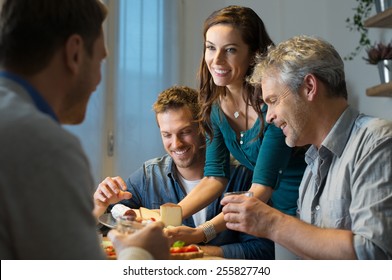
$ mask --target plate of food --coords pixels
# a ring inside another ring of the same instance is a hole
[[[106,255],[107,259],[113,260],[117,259],[116,253],[114,247],[112,243],[109,239],[105,238],[104,238],[101,244],[102,247]]]
[[[116,221],[113,217],[111,213],[106,213],[102,215],[98,218],[98,221],[105,226],[113,229],[114,228],[116,227]]]
[[[160,210],[152,210],[147,208],[141,207],[138,209],[132,209],[122,204],[115,204],[111,209],[110,213],[105,213],[98,218],[98,221],[102,224],[110,228],[115,228],[117,223],[117,219],[122,217],[126,217],[142,223],[147,223],[157,221],[161,221],[167,226],[178,226],[182,224],[182,211],[181,207],[175,204],[171,203],[167,203],[160,206]]]
[[[190,259],[201,258],[204,256],[204,252],[196,245],[195,244],[185,245],[185,242],[180,241],[176,241],[170,248],[170,259],[175,260],[186,260]]]
[[[173,244],[173,245],[170,249],[170,257],[168,257],[172,260],[186,260],[198,258],[202,258],[204,256],[204,252],[196,245],[193,244],[189,245],[184,245],[184,242],[178,241]],[[116,260],[117,256],[114,247],[112,243],[108,238],[104,237],[102,243],[102,247],[106,255],[107,259],[112,260]]]
[[[105,213],[98,218],[98,221],[102,224],[110,228],[115,228],[117,223],[117,219],[122,218],[120,217],[125,217],[136,220],[139,215],[138,216],[139,210],[140,209],[132,209],[122,204],[117,204],[112,207],[110,213]]]

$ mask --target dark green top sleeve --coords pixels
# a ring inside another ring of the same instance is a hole
[[[212,125],[214,135],[213,140],[207,139],[206,160],[204,171],[204,175],[207,176],[224,177],[228,179],[230,178],[230,153],[226,145],[224,137],[225,137],[224,132],[221,131],[221,127],[219,125],[219,121],[214,117]]]
[[[280,174],[282,174],[283,170],[286,168],[291,156],[292,149],[286,145],[284,136],[281,130],[274,125],[270,124],[266,124],[264,131],[264,136],[258,153],[257,160],[254,170],[253,183],[261,184],[275,188],[279,183]]]

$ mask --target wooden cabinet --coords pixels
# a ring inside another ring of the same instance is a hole
[[[388,9],[369,18],[364,22],[364,26],[369,28],[373,27],[382,28],[392,28],[392,8],[388,8]],[[366,90],[366,94],[369,96],[385,96],[392,97],[392,82],[391,82],[383,84],[377,85]]]

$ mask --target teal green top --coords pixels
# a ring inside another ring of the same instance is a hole
[[[282,131],[274,125],[265,122],[263,138],[258,137],[260,129],[260,119],[257,120],[252,128],[241,133],[238,141],[235,132],[231,127],[226,117],[217,104],[212,106],[211,116],[211,120],[214,136],[213,141],[207,141],[206,162],[204,173],[205,176],[225,177],[230,179],[230,154],[242,164],[253,171],[253,176],[252,183],[262,184],[274,188],[274,191],[271,200],[273,207],[283,212],[295,216],[297,208],[298,190],[306,165],[304,158],[304,153],[294,153],[292,148],[288,147],[285,142],[285,137]],[[266,104],[263,108],[264,120],[267,110]]]

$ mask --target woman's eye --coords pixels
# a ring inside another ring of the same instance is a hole
[[[225,50],[229,53],[235,53],[236,51],[236,49],[234,48],[229,48]]]
[[[212,46],[206,46],[206,49],[210,50],[214,50],[216,49]]]

